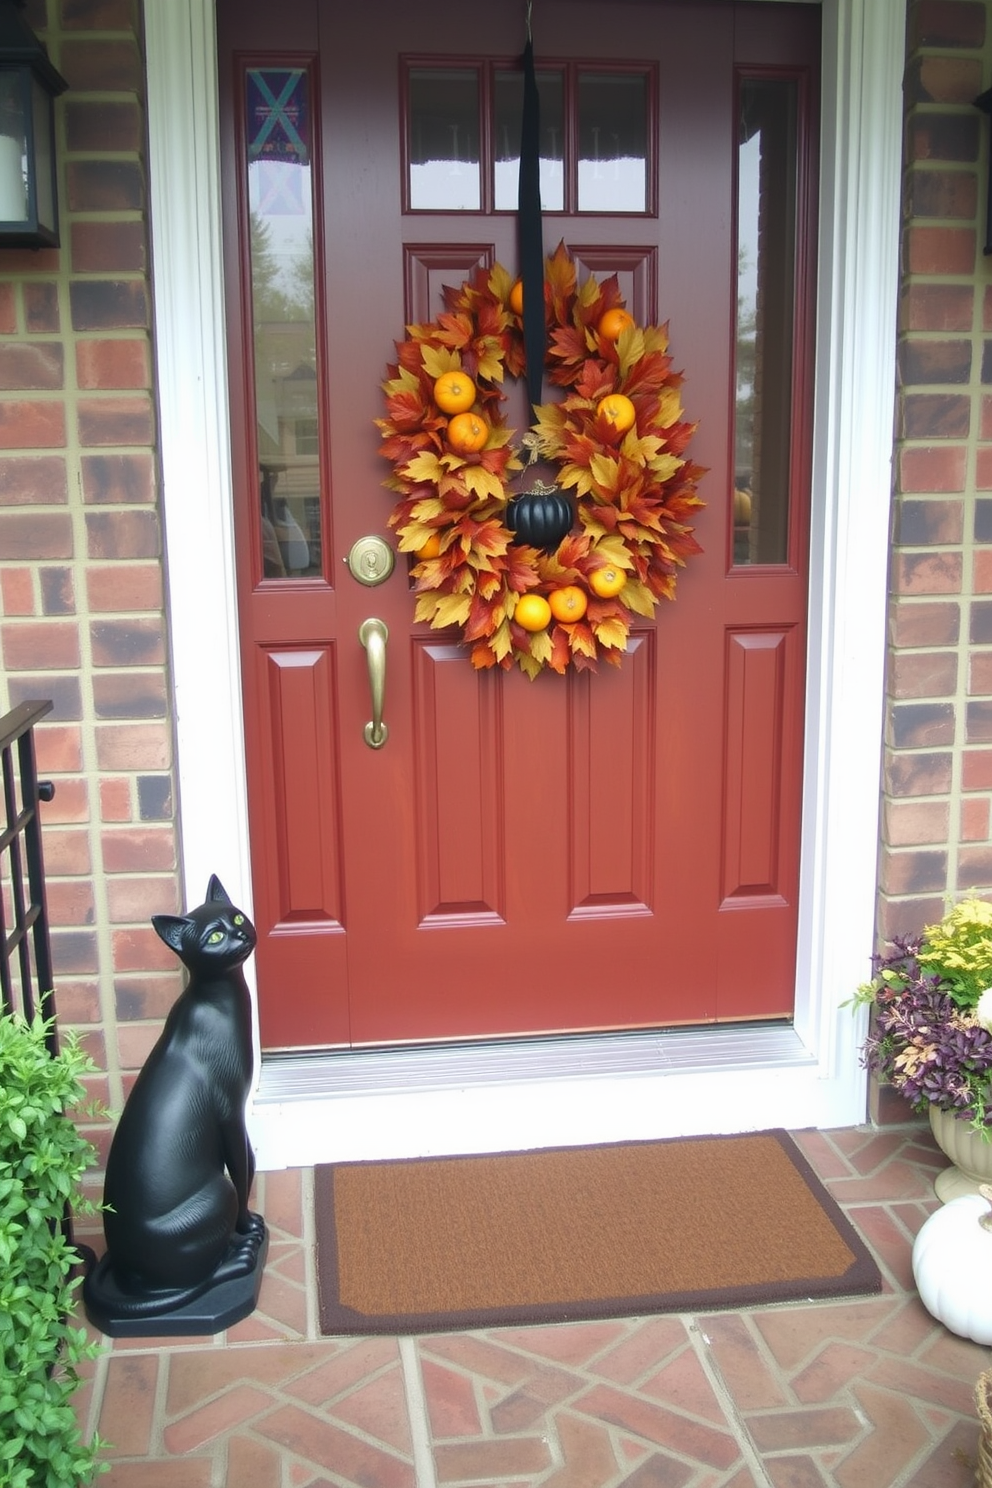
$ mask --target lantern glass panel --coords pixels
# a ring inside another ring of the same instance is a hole
[[[0,69],[0,222],[27,222],[29,214],[29,204],[26,169],[28,123],[25,112],[21,69]]]

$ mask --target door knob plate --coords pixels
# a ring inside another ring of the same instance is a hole
[[[353,544],[345,560],[353,577],[360,583],[368,587],[374,587],[386,581],[392,572],[395,564],[395,555],[391,546],[380,536],[372,534],[361,537]]]

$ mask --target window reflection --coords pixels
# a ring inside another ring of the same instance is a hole
[[[409,74],[409,191],[411,208],[423,210],[480,210],[481,203],[479,140],[479,78],[476,69],[438,68],[412,68]]]
[[[740,91],[738,174],[738,307],[737,311],[734,528],[733,560],[735,564],[783,564],[788,558],[794,320],[798,150],[797,85],[793,79],[744,79]]]
[[[579,153],[578,168],[578,209],[583,212],[646,212],[648,203],[647,184],[648,129],[647,122],[647,79],[644,74],[616,72],[580,72],[578,82]]]
[[[256,69],[248,72],[246,96],[256,434],[259,468],[259,505],[263,577],[270,578],[304,577],[321,574],[322,542],[320,500],[316,333],[315,322],[309,78],[302,69]]]

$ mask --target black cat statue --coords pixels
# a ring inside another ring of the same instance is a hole
[[[215,1333],[248,1315],[256,1306],[268,1244],[265,1221],[247,1208],[255,1164],[244,1120],[253,1066],[249,994],[242,969],[257,940],[251,921],[233,906],[216,876],[210,877],[206,903],[182,916],[158,915],[151,920],[158,934],[178,955],[189,972],[187,987],[176,1001],[126,1103],[109,1151],[104,1191],[106,1254],[84,1279],[83,1300],[89,1321],[109,1336],[167,1336]]]

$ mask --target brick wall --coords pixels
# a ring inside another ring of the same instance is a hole
[[[25,14],[71,87],[57,103],[61,250],[0,251],[0,711],[28,697],[52,697],[55,711],[38,730],[39,770],[57,783],[54,801],[44,808],[44,842],[60,1020],[80,1026],[105,1077],[95,1083],[95,1093],[119,1109],[124,1073],[138,1069],[159,1028],[156,1022],[178,991],[177,964],[149,927],[149,914],[178,907],[176,824],[150,335],[149,248],[144,152],[143,74],[139,0],[32,0]]]
[[[992,259],[984,255],[990,121],[973,100],[992,84],[992,18],[987,0],[910,0],[908,24],[896,450],[879,881],[879,940],[916,932],[945,912],[948,895],[992,892],[992,290]],[[872,1105],[876,1115],[906,1117],[906,1105],[897,1097]]]

